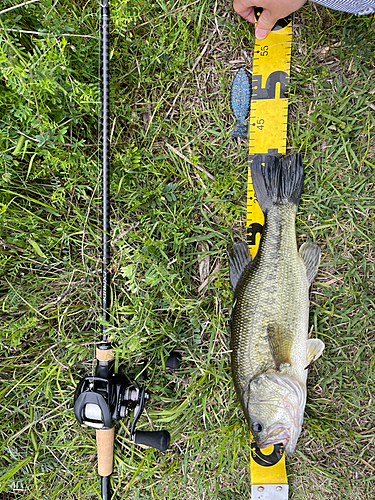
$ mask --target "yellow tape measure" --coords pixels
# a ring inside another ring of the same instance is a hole
[[[292,25],[291,20],[286,22],[282,20],[279,26],[270,33],[264,41],[255,41],[253,64],[252,91],[249,120],[249,166],[255,154],[266,154],[285,155],[286,149],[288,102],[288,95],[292,34]],[[275,500],[288,500],[288,486],[284,451],[282,445],[276,445],[260,450],[253,440],[251,447],[250,468],[252,491],[252,500],[268,498]],[[264,222],[264,216],[256,199],[251,178],[250,165],[248,171],[247,206],[247,241],[252,259],[256,256],[258,250]]]
[[[280,25],[269,34],[265,40],[261,41],[256,40],[254,50],[252,84],[252,92],[249,123],[249,161],[252,162],[252,156],[258,154],[277,154],[284,155],[286,151],[287,121],[288,107],[288,95],[292,34],[292,25],[291,20],[288,24],[282,20]],[[247,207],[247,237],[250,253],[253,259],[258,251],[261,234],[264,222],[263,214],[255,197],[249,167],[248,172]]]

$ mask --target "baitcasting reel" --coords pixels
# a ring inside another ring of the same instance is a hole
[[[128,417],[134,409],[133,421],[131,425],[129,438],[137,444],[141,444],[164,451],[169,447],[170,435],[168,431],[154,431],[150,432],[140,431],[135,431],[135,426],[145,407],[145,403],[149,397],[144,384],[140,385],[136,382],[132,382],[125,374],[114,374],[113,352],[109,343],[101,343],[97,350],[97,364],[95,375],[83,378],[79,383],[76,390],[74,400],[74,413],[79,423],[102,431],[111,429],[119,419]],[[179,368],[179,354],[173,351],[166,361],[166,367],[174,369]]]

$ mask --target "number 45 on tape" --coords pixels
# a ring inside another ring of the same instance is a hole
[[[279,21],[264,41],[255,40],[253,63],[252,81],[251,86],[248,74],[245,68],[240,69],[233,82],[231,93],[231,108],[237,119],[232,132],[233,137],[249,138],[249,163],[255,154],[265,154],[284,155],[286,151],[288,101],[292,32],[292,26],[291,19],[287,18]],[[250,253],[253,259],[258,251],[261,234],[264,222],[263,214],[256,199],[252,184],[249,167],[248,180],[247,205],[247,237]]]

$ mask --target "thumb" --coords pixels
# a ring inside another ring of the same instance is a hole
[[[258,40],[264,40],[269,33],[278,20],[278,17],[275,18],[271,11],[267,10],[263,10],[261,14],[257,23],[255,31],[255,35]]]

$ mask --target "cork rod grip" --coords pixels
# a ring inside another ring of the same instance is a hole
[[[97,450],[98,458],[98,474],[103,477],[111,475],[113,470],[113,461],[114,441],[115,427],[107,430],[97,430],[96,433]]]
[[[112,349],[104,350],[97,348],[96,351],[96,359],[99,361],[112,361],[114,358],[114,350]]]

